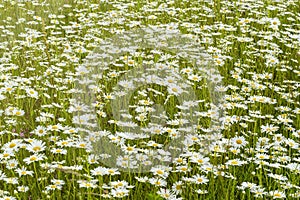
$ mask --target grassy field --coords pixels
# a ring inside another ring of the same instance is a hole
[[[300,199],[300,148],[299,144],[300,132],[300,64],[300,3],[296,0],[244,0],[240,1],[214,0],[135,1],[119,0],[0,0],[0,138],[1,142],[0,159],[0,200],[82,199],[199,199],[224,200],[273,199]],[[149,30],[154,30],[155,34],[150,35]]]

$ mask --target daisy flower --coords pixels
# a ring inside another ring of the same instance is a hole
[[[197,184],[206,184],[210,181],[204,176],[199,174],[197,174],[193,176],[191,180],[193,182]]]
[[[149,183],[157,187],[163,187],[167,185],[167,183],[164,179],[160,178],[150,178],[149,181]]]
[[[15,170],[19,175],[20,177],[26,175],[33,176],[34,172],[32,171],[28,171],[26,167],[22,166],[22,167]]]
[[[169,173],[169,168],[164,166],[159,166],[155,167],[152,167],[150,171],[154,174],[152,175],[159,176],[165,179],[166,178],[168,177]]]
[[[33,140],[30,144],[26,145],[26,149],[31,152],[36,153],[43,151],[46,149],[45,142],[38,140]]]
[[[26,89],[26,92],[29,97],[38,99],[38,92],[33,89]]]
[[[32,155],[22,160],[28,165],[34,162],[43,160],[47,157],[45,155],[41,154],[36,154]]]
[[[231,160],[230,160],[225,163],[226,165],[235,166],[239,166],[243,165],[247,163],[246,161],[242,161],[238,159],[233,159]]]
[[[18,192],[27,192],[29,189],[29,187],[27,186],[18,186],[17,188]]]
[[[281,199],[286,198],[286,196],[284,192],[277,190],[273,191],[271,191],[269,192],[269,196],[273,197],[273,199]]]
[[[235,137],[230,140],[233,147],[240,148],[241,148],[247,145],[248,142],[247,142],[243,136],[237,136]]]

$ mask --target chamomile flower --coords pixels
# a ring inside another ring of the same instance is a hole
[[[152,167],[150,171],[154,174],[153,175],[159,176],[163,178],[167,178],[169,174],[169,168],[164,166],[158,166],[156,167]]]
[[[286,196],[285,192],[277,190],[273,191],[271,191],[269,192],[269,196],[273,198],[274,199],[282,199],[286,198]]]
[[[29,189],[29,187],[27,186],[22,185],[24,186],[18,186],[17,188],[18,192],[27,192]]]
[[[33,132],[34,134],[41,137],[46,135],[48,132],[47,133],[47,128],[40,125],[38,126],[37,126],[35,130]]]
[[[111,168],[107,170],[108,174],[111,175],[116,175],[121,173],[117,170],[119,169]]]
[[[113,189],[111,190],[111,194],[112,196],[117,198],[121,198],[125,197],[129,195],[129,190],[125,188],[120,188],[118,189]]]
[[[38,99],[38,92],[33,89],[26,89],[26,92],[29,97]]]
[[[98,181],[96,180],[88,181],[82,180],[78,180],[77,183],[79,183],[79,187],[82,188],[96,188],[98,187],[96,183]]]
[[[0,198],[0,200],[16,200],[18,199],[12,196],[10,196],[4,195],[4,196]]]
[[[176,198],[176,195],[169,189],[160,188],[160,190],[156,193],[158,194],[165,199],[172,199]]]
[[[208,178],[204,176],[199,174],[197,174],[193,176],[191,180],[193,183],[198,184],[206,184],[210,181],[207,179]]]
[[[7,178],[3,178],[4,182],[8,183],[6,184],[11,184],[16,185],[20,183],[18,181],[20,180],[16,177],[9,177]]]
[[[183,190],[185,187],[183,182],[182,181],[178,181],[174,183],[173,183],[172,187],[172,191],[176,194],[181,194]]]
[[[241,148],[247,145],[248,142],[247,142],[243,136],[237,136],[233,138],[232,137],[231,142],[232,146],[237,148]]]
[[[99,176],[100,175],[101,176],[109,174],[108,169],[104,167],[98,166],[100,167],[94,168],[96,169],[91,170],[91,174],[94,176]]]
[[[51,184],[47,186],[46,187],[47,192],[48,191],[61,190],[62,188],[62,186],[61,185]]]
[[[8,151],[6,150],[16,151],[21,147],[22,141],[17,139],[15,139],[3,145],[1,149],[4,150]]]
[[[28,165],[34,162],[40,161],[45,159],[46,157],[45,155],[41,154],[36,154],[32,155],[28,157],[23,159],[24,162]]]
[[[65,184],[65,181],[57,179],[52,179],[51,182],[52,183],[56,185],[61,185],[61,186]]]
[[[22,110],[20,109],[17,109],[13,110],[13,111],[12,115],[17,116],[22,116],[26,113]]]
[[[246,161],[242,161],[239,159],[233,159],[228,161],[224,164],[231,166],[239,166],[243,165],[247,163]]]
[[[26,145],[26,149],[31,152],[34,153],[36,153],[44,151],[46,149],[45,142],[38,140],[33,140],[30,144]]]
[[[67,154],[67,150],[66,149],[58,148],[54,148],[49,151],[54,154],[59,154],[66,155]]]
[[[18,166],[19,162],[15,159],[10,159],[12,160],[8,160],[6,164],[6,167],[9,169],[14,169]]]
[[[159,178],[150,178],[149,181],[149,183],[157,187],[163,187],[167,185],[167,183],[165,179]]]
[[[29,170],[26,170],[28,169],[24,166],[22,166],[22,167],[15,170],[19,175],[20,177],[23,176],[27,175],[32,176],[33,176],[34,172]]]

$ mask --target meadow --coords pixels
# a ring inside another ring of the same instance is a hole
[[[182,199],[237,200],[260,199],[300,199],[300,91],[300,1],[292,0],[145,0],[0,0],[0,200],[121,199],[177,200]]]

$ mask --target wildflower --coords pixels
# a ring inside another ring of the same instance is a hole
[[[265,132],[269,134],[271,134],[277,131],[278,129],[279,131],[279,127],[277,126],[275,126],[271,124],[266,124],[268,125],[262,125],[261,128],[261,132],[265,133],[263,132]]]
[[[278,174],[269,173],[268,175],[267,173],[268,176],[281,181],[287,181],[288,179],[286,176]]]
[[[119,172],[118,169],[111,168],[107,170],[108,174],[111,175],[116,175],[121,173]]]
[[[101,176],[109,174],[108,169],[104,167],[98,167],[96,168],[92,170],[91,169],[91,174],[94,176],[101,175]]]
[[[281,134],[275,134],[273,137],[274,142],[277,146],[278,145],[284,142],[285,141],[285,137]]]
[[[110,185],[114,188],[127,188],[128,184],[126,181],[122,181],[118,180],[119,181],[114,181],[110,182]]]
[[[151,147],[160,148],[164,145],[160,144],[159,144],[154,141],[149,141],[147,144],[147,146]]]
[[[8,160],[6,164],[6,166],[8,169],[12,169],[16,168],[19,163],[18,162],[16,159],[11,159],[13,160]]]
[[[152,167],[150,171],[155,175],[159,176],[163,178],[167,178],[169,174],[169,168],[164,166],[158,166],[156,167]]]
[[[271,56],[267,56],[266,65],[269,66],[273,66],[278,64],[279,62],[279,61],[276,57],[269,55]]]
[[[209,181],[205,176],[197,174],[198,175],[194,175],[191,180],[193,182],[197,184],[207,184]]]
[[[0,160],[7,160],[14,156],[14,154],[13,150],[6,150],[1,154],[0,155]]]
[[[96,155],[92,154],[88,156],[88,162],[91,164],[98,164],[98,161],[96,161],[100,158]]]
[[[25,163],[29,165],[30,164],[34,162],[44,160],[46,157],[42,154],[35,154],[33,155],[32,155],[22,160],[25,162]]]
[[[158,194],[165,199],[172,199],[176,198],[176,196],[173,192],[172,194],[172,191],[168,189],[160,188],[159,192],[158,190],[157,193]]]
[[[46,135],[47,133],[47,131],[46,127],[45,127],[38,125],[40,126],[37,126],[33,132],[34,134],[40,136],[41,137]]]
[[[3,178],[3,179],[7,184],[11,184],[16,185],[18,184],[18,178],[14,177],[9,177],[11,178]]]
[[[45,142],[38,140],[34,140],[34,141],[27,145],[26,148],[27,150],[31,152],[36,153],[43,151],[46,149]]]
[[[19,109],[15,109],[14,111],[13,109],[13,115],[18,116],[22,116],[26,113],[24,111]]]
[[[186,159],[181,157],[177,157],[179,158],[175,158],[174,161],[174,162],[176,165],[185,164],[187,163]]]
[[[65,149],[58,148],[54,148],[49,151],[52,152],[54,154],[59,154],[66,155],[67,154],[67,150]]]
[[[275,29],[273,30],[278,30],[278,27],[281,23],[279,19],[277,18],[272,18],[274,19],[270,19],[270,28]]]
[[[197,156],[195,156],[191,157],[191,162],[196,163],[201,165],[208,164],[210,159],[207,157],[205,157],[201,155]]]
[[[117,163],[117,165],[122,167],[125,168],[136,168],[137,161],[135,161],[133,156],[129,155],[124,155],[126,156],[118,156],[117,161],[116,165]]]
[[[193,75],[190,75],[189,74],[188,79],[193,81],[198,82],[202,79],[201,77],[195,74],[191,74]]]
[[[169,94],[177,96],[181,94],[183,91],[183,89],[179,86],[175,84],[170,84],[169,86],[168,84],[168,89],[167,89],[169,93]]]
[[[149,181],[149,183],[157,187],[163,187],[167,185],[167,183],[164,179],[160,178],[150,178]]]
[[[2,148],[0,149],[5,150],[17,151],[18,147],[19,149],[22,143],[21,140],[15,139],[13,140],[8,143],[4,144]]]
[[[29,187],[27,186],[18,186],[17,188],[18,192],[27,192],[29,189]]]
[[[26,89],[26,92],[29,97],[38,99],[38,92],[32,89]]]
[[[290,163],[284,167],[288,168],[290,170],[295,172],[296,173],[300,173],[300,165],[297,163]]]
[[[80,148],[87,148],[87,147],[89,144],[87,142],[83,141],[76,141],[74,145],[75,147]]]
[[[265,197],[263,196],[268,194],[268,192],[266,192],[264,188],[258,187],[254,187],[256,188],[252,188],[251,191],[250,189],[251,193],[254,193],[254,197],[256,197],[260,198]]]
[[[10,196],[8,196],[4,195],[4,196],[0,198],[0,200],[17,200],[17,198]]]
[[[47,192],[48,191],[61,190],[62,188],[62,186],[61,185],[51,184],[47,186],[46,187]]]
[[[244,190],[248,188],[251,190],[253,190],[259,187],[254,183],[248,182],[242,182],[241,186],[238,186],[239,189]]]
[[[228,161],[224,164],[234,166],[239,166],[243,165],[247,163],[246,161],[242,161],[238,159],[233,159]]]
[[[59,140],[61,141],[56,141],[56,145],[62,147],[71,147],[72,146],[74,142],[70,140]]]
[[[95,183],[98,181],[96,180],[89,181],[81,180],[76,181],[79,183],[79,187],[82,188],[97,188],[97,185]],[[56,184],[55,186],[57,186]]]
[[[65,181],[56,179],[52,179],[51,182],[52,183],[56,185],[64,185],[65,183]]]
[[[231,150],[229,151],[236,155],[240,153],[240,149],[236,148],[232,148],[228,149]]]
[[[269,159],[270,156],[266,154],[256,154],[256,158],[259,158],[257,159],[262,160]]]
[[[285,193],[281,191],[276,190],[274,191],[270,191],[269,194],[272,198],[273,196],[273,199],[279,199],[286,198],[286,197]]]
[[[175,194],[181,194],[182,192],[183,187],[184,189],[183,182],[182,181],[178,181],[174,183],[173,182],[172,188],[172,192],[173,190]]]
[[[176,166],[176,172],[181,172],[186,173],[190,171],[191,171],[191,167],[190,169],[187,165],[182,165],[184,166]]]
[[[63,126],[61,124],[58,124],[54,125],[50,125],[46,128],[50,131],[58,131],[63,130]]]
[[[285,140],[285,143],[289,146],[294,149],[298,149],[299,148],[299,144],[292,139],[291,138],[287,138],[289,139]]]
[[[22,167],[15,170],[19,175],[20,177],[26,175],[28,175],[33,176],[34,172],[32,171],[28,171],[26,167],[22,166]]]
[[[146,176],[144,177],[135,177],[135,180],[136,178],[139,182],[144,183],[148,181],[150,179]]]
[[[239,137],[235,137],[231,139],[231,143],[233,147],[239,148],[244,147],[248,143],[243,136]]]
[[[136,145],[132,146],[128,145],[129,146],[123,145],[121,146],[123,147],[121,147],[124,152],[128,154],[131,154],[139,152],[138,151],[138,149],[134,146]]]
[[[181,71],[181,73],[185,74],[189,74],[188,75],[192,73],[193,71],[193,69],[189,67],[185,67],[187,68],[183,68]]]
[[[122,198],[129,195],[129,190],[125,188],[122,188],[118,189],[112,189],[111,191],[111,195],[114,197],[118,198]]]
[[[198,190],[195,190],[196,193],[201,194],[207,194],[209,192],[206,190],[196,189]]]

